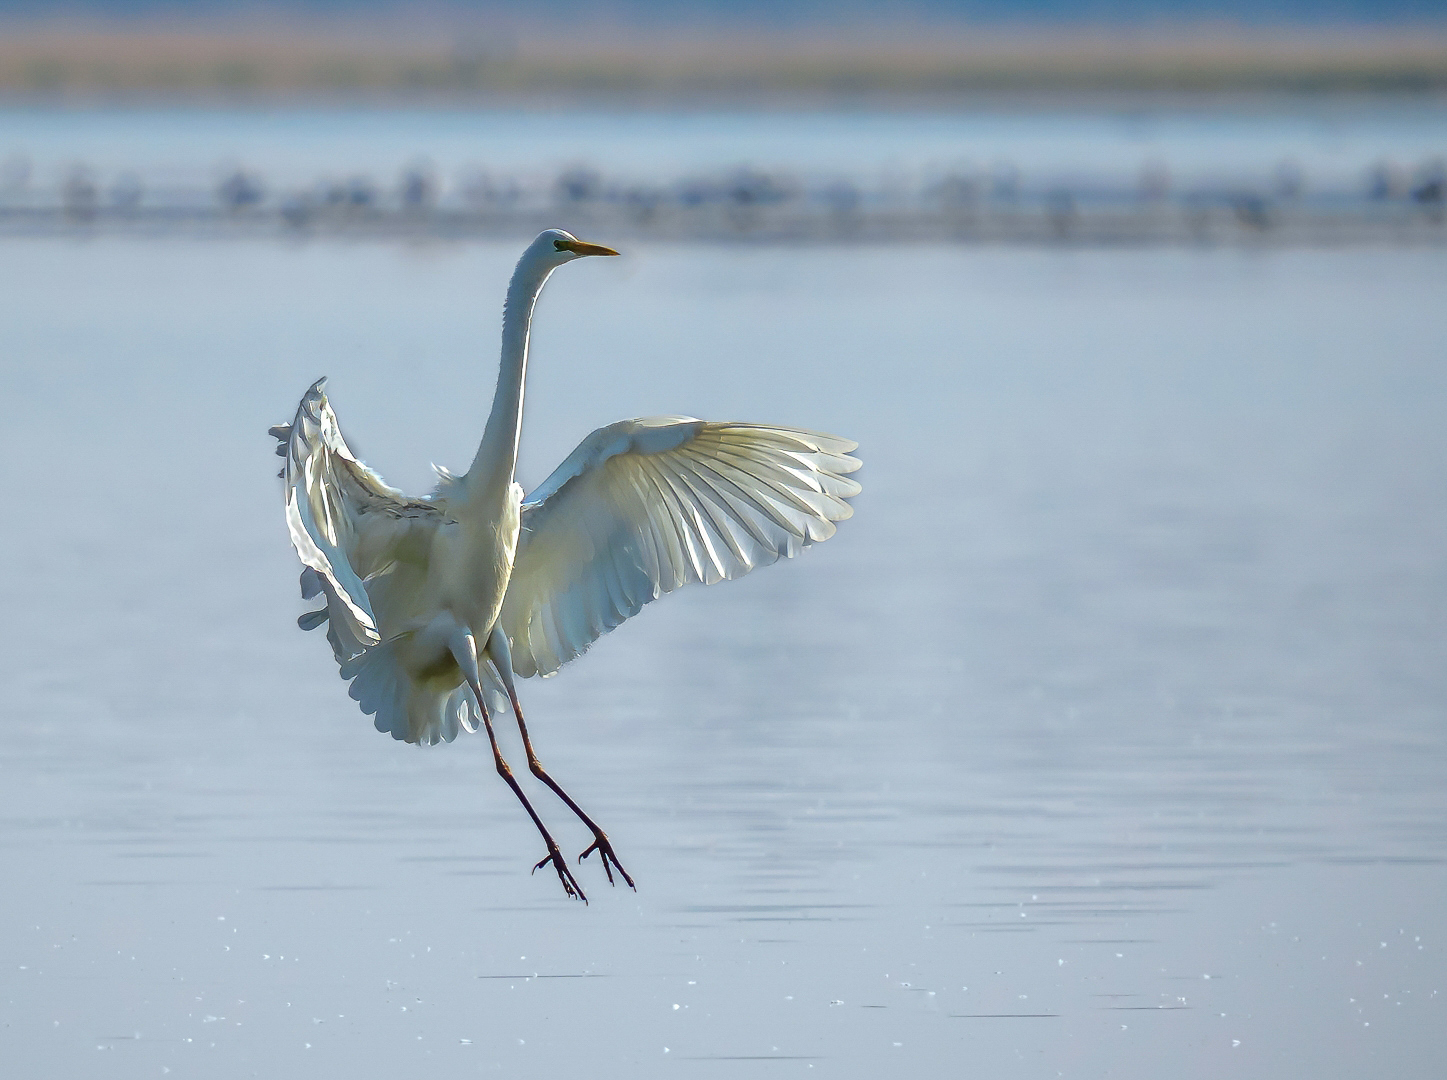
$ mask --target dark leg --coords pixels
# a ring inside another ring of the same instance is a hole
[[[552,863],[568,896],[575,896],[587,903],[586,896],[567,867],[558,847],[534,810],[514,777],[509,765],[502,756],[487,709],[479,694],[478,705],[494,754],[497,771],[509,786],[529,815],[546,844],[549,854],[534,867],[534,871]],[[532,754],[529,748],[530,760]]]
[[[595,838],[593,844],[578,856],[580,862],[596,850],[599,854],[610,884],[615,884],[612,871],[614,866],[628,885],[636,891],[636,885],[613,851],[607,835],[547,773],[532,747],[519,702],[513,689],[509,684],[508,692],[528,759],[531,772],[554,792],[592,832]]]

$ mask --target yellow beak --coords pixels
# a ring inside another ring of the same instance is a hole
[[[616,256],[620,253],[608,247],[578,240],[574,241],[562,241],[559,245],[562,249],[569,250],[580,256]]]

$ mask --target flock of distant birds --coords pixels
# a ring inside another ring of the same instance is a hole
[[[1331,243],[1369,242],[1446,243],[1447,164],[1438,158],[1410,167],[1383,161],[1363,170],[1356,185],[1313,185],[1299,167],[1287,162],[1265,180],[1178,184],[1164,164],[1148,163],[1133,177],[1026,178],[1018,167],[1002,163],[985,170],[943,170],[928,179],[867,183],[844,177],[811,178],[787,171],[745,167],[654,184],[616,179],[581,164],[531,178],[474,172],[449,183],[426,165],[407,166],[390,186],[361,174],[294,187],[273,186],[257,171],[236,167],[219,170],[214,183],[148,184],[134,171],[104,179],[90,168],[76,165],[50,186],[33,183],[28,162],[13,158],[0,165],[0,235],[42,235],[99,229],[145,234],[271,232],[299,235],[340,234],[450,238],[523,236],[555,221],[616,236],[691,239],[866,241],[949,239],[965,242],[1185,243],[1216,242]]]

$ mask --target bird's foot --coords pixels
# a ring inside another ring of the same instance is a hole
[[[587,897],[567,866],[564,858],[555,844],[549,843],[549,855],[534,866],[533,873],[551,863],[557,871],[560,880],[567,895],[582,900],[586,905]]]
[[[598,852],[608,878],[610,885],[615,884],[612,871],[612,866],[616,868],[629,887],[636,891],[636,884],[618,859],[606,835],[600,832],[595,834],[595,842],[578,856],[580,863],[596,850]]]

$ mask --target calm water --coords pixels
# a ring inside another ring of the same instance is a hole
[[[669,412],[805,424],[858,437],[866,464],[856,515],[830,543],[742,582],[670,596],[551,681],[523,686],[535,739],[550,768],[609,829],[640,891],[613,891],[585,864],[591,907],[565,900],[553,876],[526,872],[542,851],[477,738],[421,752],[376,734],[347,698],[321,638],[297,631],[296,565],[286,539],[267,425],[287,418],[305,385],[325,372],[352,442],[394,483],[425,485],[428,461],[465,465],[486,411],[511,248],[100,242],[7,242],[0,263],[0,457],[8,497],[0,578],[0,859],[0,1060],[14,1077],[699,1076],[1434,1077],[1447,1053],[1447,304],[1447,256],[1439,252],[1276,253],[647,248],[561,271],[540,310],[522,471],[535,484],[590,428],[631,414]],[[574,851],[588,838],[542,793],[537,803]]]
[[[1309,186],[1360,188],[1367,168],[1383,158],[1410,168],[1447,155],[1447,110],[1440,102],[1277,103],[1223,110],[1151,108],[935,112],[807,111],[675,111],[319,109],[88,109],[0,108],[0,159],[30,164],[32,183],[52,187],[78,163],[97,169],[106,183],[119,172],[136,172],[151,186],[214,181],[218,169],[240,163],[283,188],[363,172],[390,184],[409,162],[430,161],[446,184],[478,168],[521,176],[583,163],[620,178],[660,183],[694,171],[750,165],[899,182],[942,169],[988,169],[1005,163],[1022,169],[1025,185],[1057,183],[1076,175],[1132,182],[1144,162],[1171,169],[1180,183],[1269,180],[1284,161],[1301,170]]]

